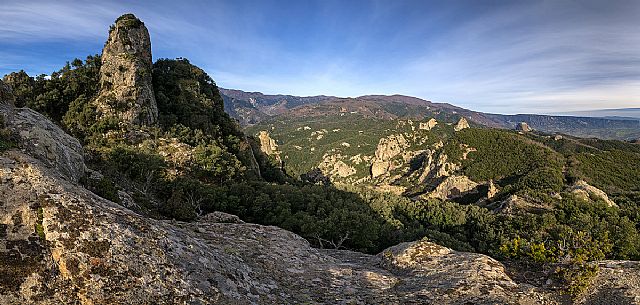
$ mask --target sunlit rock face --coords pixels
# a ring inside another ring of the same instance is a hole
[[[464,129],[470,128],[470,126],[467,120],[463,117],[458,121],[458,122],[454,128],[455,131],[460,131]]]
[[[102,64],[100,72],[100,93],[94,102],[96,106],[100,119],[106,120],[111,119],[121,123],[137,125],[151,125],[156,123],[158,118],[158,111],[152,84],[152,62],[151,45],[149,33],[143,22],[130,13],[119,17],[110,30],[108,39],[104,47],[102,55]]]

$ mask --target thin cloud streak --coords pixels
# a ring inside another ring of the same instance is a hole
[[[59,67],[66,60],[100,52],[110,24],[122,13],[133,12],[143,20],[151,32],[154,57],[184,57],[208,71],[220,86],[268,93],[351,96],[370,94],[406,94],[436,101],[448,102],[476,110],[504,113],[572,111],[587,108],[614,108],[640,105],[640,35],[634,34],[640,26],[640,2],[632,1],[560,1],[514,2],[490,6],[482,1],[425,2],[421,1],[358,1],[346,3],[342,1],[215,1],[211,2],[185,1],[178,4],[166,1],[142,2],[53,2],[37,1],[0,3],[0,75],[24,66],[31,73],[51,73],[50,67]],[[84,54],[67,50],[77,46]],[[70,46],[42,48],[48,43],[54,46]]]

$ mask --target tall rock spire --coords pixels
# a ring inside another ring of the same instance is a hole
[[[152,60],[150,36],[143,22],[131,14],[125,14],[118,18],[115,23],[110,29],[109,36],[102,53],[102,64],[100,72],[100,92],[94,103],[98,111],[99,119],[115,119],[121,123],[137,125],[153,125],[157,122],[158,112],[152,84]]]

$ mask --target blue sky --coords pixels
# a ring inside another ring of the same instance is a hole
[[[475,110],[502,113],[548,113],[605,108],[640,107],[640,1],[541,0],[521,1],[358,1],[306,0],[284,1],[77,1],[0,0],[0,76],[24,68],[30,75],[49,74],[71,59],[101,52],[110,25],[121,13],[132,12],[144,21],[151,33],[154,59],[184,57],[208,72],[221,87],[274,94],[357,96],[367,94],[405,94],[440,102],[447,102]]]

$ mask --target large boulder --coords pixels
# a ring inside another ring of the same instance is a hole
[[[0,114],[4,119],[5,126],[17,141],[19,146],[34,157],[55,169],[61,174],[72,181],[77,181],[84,176],[86,168],[83,156],[83,148],[79,141],[66,133],[55,124],[39,113],[27,108],[15,108],[4,105],[0,105]]]
[[[109,31],[109,36],[102,53],[102,63],[100,71],[100,90],[98,96],[94,101],[100,118],[104,120],[115,119],[121,123],[139,125],[151,125],[157,122],[158,111],[152,84],[152,64],[151,43],[149,33],[143,22],[130,13],[118,18]]]

